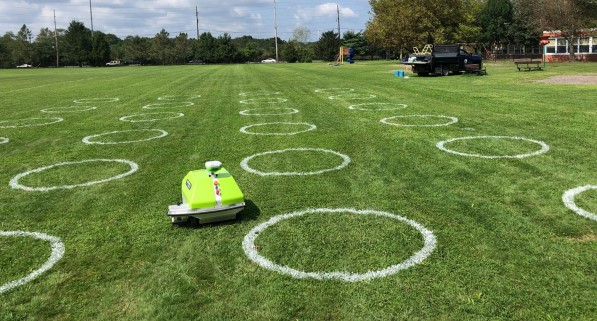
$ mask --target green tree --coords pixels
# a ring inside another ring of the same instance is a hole
[[[14,47],[14,51],[13,55],[16,60],[17,64],[24,64],[22,63],[32,64],[33,48],[31,41],[32,41],[32,32],[28,29],[25,23],[18,32],[15,39]]]
[[[14,68],[16,64],[13,57],[11,48],[14,41],[14,35],[12,32],[6,32],[3,37],[0,38],[0,68]]]
[[[192,42],[188,39],[188,34],[184,33],[180,33],[174,40],[173,51],[173,62],[183,64],[192,59],[193,51],[193,46]]]
[[[284,60],[289,63],[294,63],[299,61],[300,59],[300,45],[296,40],[292,40],[287,43],[284,47],[283,52],[282,50],[283,58]]]
[[[83,66],[83,64],[87,63],[92,49],[91,31],[85,27],[83,23],[73,20],[69,25],[66,31],[64,39],[64,53],[67,63]]]
[[[90,54],[90,63],[94,66],[104,66],[106,62],[110,61],[111,56],[110,47],[107,37],[105,34],[99,31],[95,31],[93,35],[92,44],[92,50]]]
[[[159,33],[157,33],[151,41],[150,52],[150,56],[153,62],[158,64],[165,65],[170,63],[170,58],[172,47],[172,43],[169,37],[169,33],[163,28]]]
[[[337,54],[338,54],[340,45],[340,41],[337,34],[330,30],[323,33],[317,43],[316,54],[317,58],[322,60],[329,61],[333,61]]]
[[[136,36],[129,36],[123,41],[124,51],[124,59],[137,62],[141,64],[147,64],[150,59],[148,53],[150,46],[151,41],[149,38]]]
[[[216,39],[212,36],[210,32],[202,33],[199,38],[199,43],[197,49],[196,55],[196,59],[201,60],[207,63],[212,63],[216,62],[215,53],[217,44],[216,43]]]
[[[355,52],[356,55],[363,56],[367,53],[368,44],[366,39],[362,32],[356,32],[348,31],[344,33],[342,45],[345,47],[352,48]]]
[[[239,54],[238,51],[232,42],[232,40],[229,34],[225,33],[217,38],[216,45],[215,58],[216,62],[221,63],[230,63],[237,62],[239,58]]]
[[[511,28],[513,22],[514,12],[513,6],[510,0],[488,0],[485,7],[482,10],[479,15],[479,23],[481,27],[481,38],[480,40],[493,46],[499,43],[509,43],[513,40]]]
[[[34,49],[33,60],[36,65],[44,66],[44,67],[56,65],[56,53],[54,32],[46,28],[42,28],[36,38],[34,42]]]

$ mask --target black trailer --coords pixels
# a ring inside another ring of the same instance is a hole
[[[433,74],[446,76],[450,73],[455,73],[468,72],[480,74],[486,73],[482,63],[482,57],[474,54],[470,54],[464,50],[460,44],[453,44],[449,45],[433,45],[432,49],[430,54],[421,53],[417,54],[411,54],[406,62],[403,64],[412,66],[412,71],[420,76],[426,76]]]

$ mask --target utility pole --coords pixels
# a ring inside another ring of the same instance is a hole
[[[199,40],[199,19],[198,12],[198,8],[196,5],[196,22],[197,36],[197,40]]]
[[[339,10],[339,6],[337,3],[337,15],[338,29],[339,39],[341,42],[341,37],[340,20]]]
[[[279,60],[278,55],[278,45],[277,38],[278,40],[277,23],[277,19],[276,4],[276,0],[274,0],[274,20],[275,38],[275,48],[276,62],[280,61]]]
[[[91,36],[93,40],[93,33],[94,31],[93,26],[93,22],[92,7],[91,0],[89,0],[90,15],[91,25]]]
[[[57,33],[56,20],[55,9],[54,12],[54,33],[55,39],[56,57],[56,67],[59,67],[59,55],[58,42]]]

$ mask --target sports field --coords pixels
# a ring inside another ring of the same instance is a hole
[[[544,71],[518,72],[512,63],[488,63],[488,76],[394,77],[394,71],[402,66],[389,61],[332,67],[322,63],[295,64],[0,70],[0,320],[597,320],[597,84],[538,83],[552,76],[597,76],[597,63],[549,64]],[[211,160],[221,160],[243,191],[247,205],[236,220],[199,226],[174,226],[165,214],[168,206],[180,200],[182,176]]]

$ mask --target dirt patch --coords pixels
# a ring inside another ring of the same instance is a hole
[[[577,75],[573,76],[553,76],[542,80],[536,81],[541,83],[556,84],[566,84],[589,85],[597,85],[597,75]]]

